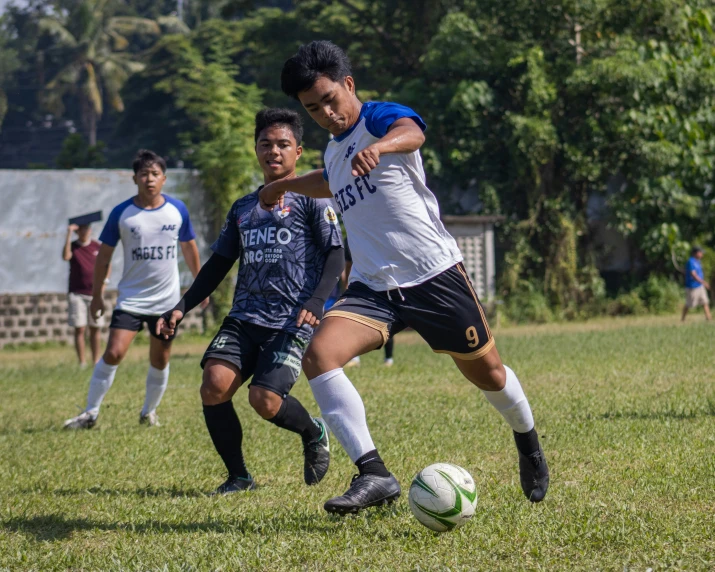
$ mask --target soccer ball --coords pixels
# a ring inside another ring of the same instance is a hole
[[[474,514],[477,502],[477,495],[475,483],[470,474],[464,469],[455,465],[444,463],[437,463],[427,467],[416,475],[411,485],[408,497],[410,507],[414,515],[420,523],[434,531],[443,532],[459,527],[466,523]]]

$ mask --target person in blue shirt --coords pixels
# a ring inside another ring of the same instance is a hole
[[[704,280],[704,275],[701,262],[703,255],[703,250],[697,246],[692,249],[690,258],[687,263],[685,271],[686,302],[682,312],[682,321],[685,321],[689,309],[702,305],[707,321],[711,321],[711,315],[709,307],[709,299],[707,291],[710,289],[710,284]]]
[[[313,331],[323,317],[324,305],[344,268],[344,256],[338,219],[330,200],[311,198],[288,192],[283,203],[269,212],[260,207],[258,196],[261,187],[237,200],[231,208],[218,238],[212,246],[213,255],[201,269],[193,284],[176,306],[162,316],[156,327],[156,334],[171,336],[182,318],[217,287],[238,260],[239,264],[233,307],[202,358],[203,377],[201,392],[205,421],[212,440],[228,471],[228,478],[215,492],[221,494],[253,489],[255,485],[244,461],[242,449],[242,428],[231,399],[240,386],[251,379],[248,394],[249,403],[261,417],[277,426],[302,436],[304,457],[304,482],[309,485],[318,483],[328,471],[330,457],[327,427],[322,419],[312,417],[301,403],[289,394],[301,371],[301,361]],[[300,115],[287,109],[267,109],[257,113],[255,129],[255,152],[266,183],[296,177],[296,162],[301,157],[303,128]]]

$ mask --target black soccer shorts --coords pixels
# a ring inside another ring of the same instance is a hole
[[[111,328],[127,330],[137,332],[141,330],[145,322],[151,336],[162,341],[170,342],[175,338],[176,332],[167,339],[162,335],[157,335],[155,331],[157,322],[161,316],[140,315],[116,309],[113,312],[109,328]]]
[[[204,354],[200,365],[203,369],[208,359],[217,359],[229,362],[239,368],[244,383],[253,377],[251,384],[271,391],[285,398],[293,387],[301,371],[301,360],[311,338],[302,333],[294,334],[257,325],[230,317],[224,319],[221,327]]]
[[[324,319],[334,316],[349,319],[369,326],[381,333],[384,344],[389,338],[409,326],[421,335],[435,352],[448,354],[461,360],[473,360],[481,358],[493,348],[495,343],[480,302],[463,265],[460,263],[418,286],[377,292],[360,282],[353,282],[325,315]]]

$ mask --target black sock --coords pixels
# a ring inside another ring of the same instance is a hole
[[[295,398],[289,395],[284,399],[280,409],[276,415],[268,421],[279,427],[301,435],[302,439],[306,442],[318,440],[321,436],[322,430],[299,401]]]
[[[372,474],[384,477],[391,476],[387,469],[376,448],[375,450],[370,451],[359,458],[355,463],[359,471],[360,475]]]
[[[384,346],[385,355],[385,359],[392,359],[393,357],[394,343],[394,338],[390,337]]]
[[[534,427],[529,432],[523,433],[513,432],[517,448],[522,454],[527,455],[533,454],[539,450],[539,442],[537,433]]]
[[[242,428],[231,400],[217,405],[204,405],[203,410],[206,423],[209,433],[216,449],[223,461],[231,477],[237,477],[248,478],[249,476],[242,454]]]

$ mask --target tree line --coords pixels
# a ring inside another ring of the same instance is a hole
[[[604,282],[596,269],[605,252],[594,229],[594,210],[626,238],[633,253],[635,271],[627,278],[635,283],[654,273],[675,276],[671,259],[682,260],[693,243],[712,245],[715,135],[715,41],[712,3],[706,0],[373,0],[193,0],[189,2],[137,0],[35,0],[11,6],[0,20],[0,114],[5,126],[48,116],[71,119],[79,129],[63,150],[64,166],[77,161],[123,168],[135,147],[152,147],[169,158],[169,164],[198,167],[214,202],[217,221],[233,199],[253,187],[256,176],[252,158],[252,116],[263,105],[298,106],[279,91],[279,73],[283,62],[302,42],[328,38],[346,49],[352,60],[361,99],[396,100],[416,108],[429,125],[423,154],[428,177],[446,213],[504,214],[502,229],[501,291],[517,299],[535,295],[547,305],[577,316],[604,297]],[[306,143],[317,166],[326,134],[306,120]],[[108,136],[96,139],[99,125]]]

